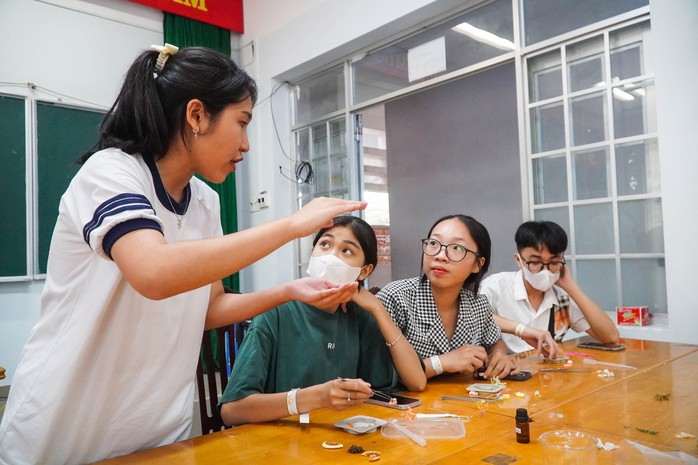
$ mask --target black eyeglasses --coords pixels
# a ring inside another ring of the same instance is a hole
[[[560,261],[553,261],[546,263],[539,261],[528,261],[519,254],[519,257],[524,263],[530,272],[537,273],[546,268],[551,272],[556,273],[558,272],[563,268],[566,263],[564,259]]]
[[[459,244],[449,244],[445,245],[440,243],[438,240],[430,238],[421,239],[423,251],[426,255],[433,256],[438,255],[443,248],[445,248],[447,258],[455,262],[459,262],[466,258],[468,252],[477,257],[479,256],[477,252],[471,250]]]

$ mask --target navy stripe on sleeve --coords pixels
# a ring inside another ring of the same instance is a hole
[[[129,211],[148,210],[154,214],[156,214],[152,206],[146,197],[140,194],[128,193],[124,193],[111,198],[99,205],[95,211],[92,219],[83,227],[83,239],[89,245],[89,235],[102,224],[106,218],[116,215],[124,211]]]
[[[135,230],[146,229],[153,229],[162,232],[162,230],[158,222],[152,219],[146,218],[135,218],[123,222],[116,225],[109,230],[102,241],[102,247],[106,255],[111,259],[111,250],[115,242],[124,235]]]

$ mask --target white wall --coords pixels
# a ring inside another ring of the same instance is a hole
[[[31,91],[23,84],[30,82],[48,90],[80,99],[101,107],[109,107],[118,93],[123,75],[135,56],[143,49],[162,41],[162,12],[130,2],[119,2],[117,10],[105,0],[99,0],[89,3],[78,0],[60,0],[61,7],[51,3],[31,0],[4,1],[0,3],[0,74],[0,92],[35,96],[55,101],[53,96],[40,90]],[[39,302],[43,281],[30,282],[0,283],[0,366],[7,368],[6,377],[0,385],[10,384],[22,348],[39,316]]]
[[[695,82],[698,71],[695,46],[698,41],[698,3],[694,0],[656,0],[651,2],[652,32],[655,49],[656,91],[663,205],[667,287],[669,316],[669,328],[667,334],[658,334],[657,337],[697,344],[698,340],[698,301],[696,297],[696,269],[698,265],[698,87]]]

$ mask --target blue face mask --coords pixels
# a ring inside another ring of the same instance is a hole
[[[306,271],[309,276],[324,279],[328,281],[339,283],[348,283],[356,281],[360,274],[362,268],[351,266],[332,254],[317,256],[311,256],[308,267]]]

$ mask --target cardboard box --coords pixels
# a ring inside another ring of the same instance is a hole
[[[620,325],[645,326],[649,325],[649,320],[650,316],[648,307],[644,306],[640,307],[621,307],[616,307],[617,317],[617,323]]]

